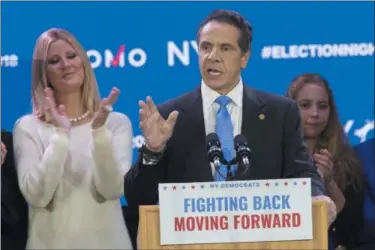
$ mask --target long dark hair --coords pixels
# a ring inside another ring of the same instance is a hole
[[[329,85],[328,81],[318,74],[312,73],[307,73],[298,76],[293,80],[288,89],[286,96],[292,99],[296,99],[300,90],[307,84],[316,84],[324,87],[329,99],[329,103],[330,111],[327,125],[319,137],[317,143],[317,148],[314,150],[327,149],[332,155],[335,168],[335,173],[334,180],[343,192],[349,184],[354,187],[355,190],[361,188],[363,182],[362,167],[361,163],[354,150],[351,146],[343,128],[340,122],[336,104],[334,98],[333,93]]]

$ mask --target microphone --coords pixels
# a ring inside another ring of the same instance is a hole
[[[245,136],[240,134],[234,138],[234,146],[236,153],[236,159],[239,163],[243,163],[242,164],[238,164],[239,168],[242,165],[245,169],[241,172],[243,173],[247,172],[250,166],[250,159],[252,155],[252,153],[249,147],[248,148],[248,143]]]
[[[221,148],[221,144],[218,135],[215,133],[211,133],[207,135],[206,140],[207,154],[210,161],[211,162],[214,164],[216,170],[219,170],[220,168],[221,162],[225,162],[223,155],[222,149]]]

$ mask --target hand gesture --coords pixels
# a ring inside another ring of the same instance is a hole
[[[92,129],[97,129],[103,126],[105,123],[108,117],[109,113],[113,110],[112,106],[117,100],[120,93],[119,89],[115,87],[113,87],[111,91],[107,97],[103,99],[99,105],[99,110],[95,113],[92,124]]]
[[[139,101],[140,111],[139,110],[140,118],[140,127],[142,130],[145,138],[146,144],[148,149],[155,152],[159,152],[163,150],[167,142],[171,136],[178,117],[178,112],[174,111],[170,113],[168,119],[166,120],[161,116],[154,103],[149,95],[146,99],[146,103],[142,101]]]
[[[324,181],[327,183],[332,180],[333,176],[333,164],[332,155],[326,149],[322,149],[317,153],[314,154],[314,160],[318,169],[318,171]]]
[[[4,144],[3,143],[2,141],[1,143],[1,156],[0,154],[1,160],[1,166],[4,162],[6,157],[7,151],[7,150]]]
[[[46,121],[51,123],[57,127],[62,128],[68,130],[70,130],[71,126],[69,119],[67,116],[66,112],[65,107],[64,105],[59,105],[56,109],[56,103],[54,97],[53,92],[51,88],[46,88],[45,91],[45,98],[44,109],[45,117]]]

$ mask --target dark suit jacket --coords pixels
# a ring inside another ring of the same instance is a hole
[[[324,195],[324,186],[313,164],[304,141],[298,108],[294,101],[283,97],[270,94],[256,90],[244,85],[243,100],[242,129],[241,133],[246,137],[253,154],[251,158],[251,169],[243,175],[236,174],[235,179],[240,180],[251,180],[285,178],[312,177],[312,195]],[[202,106],[202,99],[200,87],[179,97],[160,105],[158,109],[163,117],[167,118],[170,113],[175,110],[179,111],[179,116],[172,136],[168,142],[162,158],[156,166],[143,166],[142,161],[142,149],[136,165],[129,170],[125,177],[125,195],[129,206],[133,208],[133,212],[137,213],[138,205],[149,205],[156,204],[158,200],[158,183],[206,182],[214,181],[211,169],[207,155],[205,139],[206,138]],[[264,114],[265,119],[260,119],[259,114]]]
[[[334,246],[336,247],[340,245],[345,246],[347,250],[351,250],[355,247],[361,244],[359,241],[359,233],[362,229],[364,225],[363,211],[364,197],[364,189],[355,190],[353,186],[351,185],[345,189],[344,196],[346,201],[343,209],[337,216],[336,220],[332,223],[330,228],[330,232]]]
[[[1,140],[5,145],[7,149],[7,155],[4,163],[1,167],[1,249],[6,250],[21,250],[26,248],[28,224],[28,206],[20,191],[15,167],[13,151],[13,147],[12,134],[8,132],[2,131],[1,134]]]
[[[375,149],[374,138],[373,138],[365,142],[356,146],[356,150],[362,163],[363,167],[363,171],[365,175],[365,216],[365,220],[369,223],[371,227],[375,228],[375,166],[374,153]],[[375,235],[375,230],[373,232]]]

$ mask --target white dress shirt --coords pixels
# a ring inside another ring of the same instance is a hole
[[[206,135],[213,132],[216,132],[216,115],[221,105],[214,101],[221,95],[210,88],[202,81],[201,88],[203,111],[205,127]],[[242,118],[243,94],[243,85],[241,78],[239,82],[227,95],[232,101],[227,105],[227,109],[231,117],[232,122],[235,136],[241,133]]]
[[[221,105],[214,101],[221,95],[210,88],[202,81],[201,88],[202,101],[203,109],[204,120],[206,135],[213,132],[216,132],[216,115]],[[227,95],[232,101],[227,105],[227,109],[231,117],[232,122],[233,126],[233,138],[237,135],[241,133],[242,118],[243,94],[243,83],[241,78],[239,82]],[[212,173],[215,178],[215,169],[213,164],[211,164]]]

